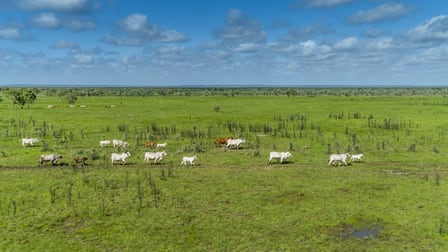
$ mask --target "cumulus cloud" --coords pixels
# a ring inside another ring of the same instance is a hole
[[[55,14],[49,13],[43,13],[45,14],[41,14],[33,18],[32,23],[36,26],[42,28],[57,29],[61,27],[61,23],[59,19]]]
[[[4,28],[0,28],[0,39],[14,40],[18,40],[22,39],[22,33],[20,29],[13,27],[6,27]]]
[[[78,49],[79,47],[79,46],[76,42],[67,40],[57,40],[59,41],[55,41],[51,47],[51,48],[56,49]]]
[[[242,44],[238,44],[238,46],[234,48],[233,47],[233,51],[238,52],[255,52],[260,50],[264,48],[262,44],[256,43],[240,43]]]
[[[351,3],[355,1],[356,0],[299,0],[295,2],[291,5],[295,8],[299,7],[318,8],[330,8],[334,7]]]
[[[103,39],[104,42],[112,44],[119,46],[141,46],[148,42],[180,42],[188,40],[186,35],[175,30],[167,30],[160,27],[154,24],[149,23],[146,16],[142,14],[136,13],[129,16],[119,21],[117,27],[119,28],[114,33],[106,35]]]
[[[96,25],[95,22],[89,20],[85,20],[76,18],[72,18],[65,22],[66,27],[70,30],[78,32],[88,30],[92,30],[96,29]]]
[[[424,23],[412,29],[407,33],[407,37],[415,41],[430,42],[435,42],[444,41],[448,40],[448,15],[441,15],[432,18]]]
[[[346,38],[336,42],[334,45],[334,48],[340,50],[348,50],[353,49],[357,46],[358,42],[358,39],[355,37],[350,37]]]
[[[91,1],[87,0],[21,0],[18,4],[21,9],[26,10],[46,10],[62,12],[85,12],[93,10],[98,6]]]
[[[245,17],[241,10],[233,9],[228,14],[225,25],[221,28],[218,29],[213,32],[213,36],[221,40],[225,43],[237,43],[260,42],[264,42],[266,39],[266,35],[264,31],[263,31],[259,22],[255,20]]]
[[[75,17],[71,17],[59,16],[53,13],[44,13],[34,17],[31,21],[31,23],[34,27],[48,29],[56,29],[65,28],[72,31],[79,32],[87,30],[95,30],[96,26],[95,22],[89,20],[85,20]]]
[[[314,36],[330,34],[334,33],[336,32],[332,29],[328,27],[324,26],[320,24],[314,24],[308,26],[304,28],[296,28],[290,29],[286,35],[281,37],[280,40],[285,41],[285,42],[290,41],[290,42],[313,38]]]
[[[394,48],[394,39],[390,37],[385,37],[381,38],[378,38],[370,39],[366,41],[366,49],[373,50],[382,50]]]
[[[387,20],[395,19],[409,14],[412,10],[411,8],[405,5],[397,3],[385,3],[375,8],[368,10],[364,11],[360,11],[356,13],[349,18],[349,22],[357,24],[362,23],[379,22]]]

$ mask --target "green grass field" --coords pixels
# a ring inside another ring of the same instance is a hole
[[[37,101],[27,109],[13,108],[6,99],[0,105],[0,177],[0,248],[9,251],[308,251],[443,251],[448,249],[448,178],[446,163],[448,128],[446,98],[441,96],[295,96],[253,96],[81,97],[73,109],[57,98],[40,94]],[[168,143],[168,155],[160,164],[144,163],[143,152],[152,151],[143,144],[149,140]],[[329,153],[364,153],[366,161],[345,166],[328,166]],[[247,140],[239,151],[214,145],[215,138],[226,136],[241,137]],[[60,165],[39,167],[38,160],[41,153],[59,153],[63,155]],[[271,150],[289,151],[294,155],[284,164],[268,164],[268,155]],[[122,139],[131,143],[127,149],[99,148],[99,141],[104,139]],[[125,166],[110,163],[110,153],[130,150],[132,154]],[[181,156],[198,155],[197,166],[180,166]],[[41,139],[37,146],[22,148],[21,137],[35,137]],[[89,159],[84,169],[73,166],[71,159],[75,156],[84,156]],[[46,108],[53,103],[57,108]]]

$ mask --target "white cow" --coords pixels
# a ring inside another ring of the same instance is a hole
[[[156,148],[166,148],[167,144],[166,142],[164,143],[162,143],[156,144]]]
[[[58,154],[42,154],[39,159],[39,162],[42,166],[43,162],[49,162],[53,165],[57,163],[58,160],[62,158],[62,155]]]
[[[276,159],[278,163],[279,162],[282,163],[283,161],[292,156],[293,155],[289,152],[278,152],[272,151],[274,152],[270,152],[269,159],[269,163],[271,163],[271,160]]]
[[[99,143],[100,147],[104,147],[112,145],[111,144],[111,140],[101,140]]]
[[[246,140],[242,139],[228,139],[227,142],[226,146],[228,149],[231,145],[232,146],[236,147],[236,149],[239,149],[242,143],[246,142]]]
[[[345,164],[346,166],[347,164],[346,160],[350,155],[349,153],[345,153],[343,154],[331,154],[330,156],[328,165],[332,165],[330,164],[336,161],[339,161]]]
[[[126,152],[124,153],[112,153],[111,156],[111,162],[113,166],[115,160],[116,161],[121,161],[122,165],[126,164],[126,160],[130,155],[131,157],[131,153],[130,152]]]
[[[188,161],[191,164],[189,165],[193,165],[191,166],[195,165],[194,162],[197,158],[197,156],[195,155],[191,157],[184,157],[182,158],[181,165],[186,165]]]
[[[160,152],[145,152],[144,155],[144,160],[145,162],[149,162],[149,160],[154,160],[154,164],[156,164],[157,161],[162,161],[160,160],[164,159],[162,158],[168,154],[164,151]]]
[[[112,142],[114,148],[117,147],[125,147],[129,146],[129,143],[121,140],[113,139]]]
[[[39,139],[33,138],[22,138],[22,145],[23,147],[30,146],[34,146],[34,143],[39,142]]]
[[[353,156],[352,154],[350,160],[353,162],[359,161],[360,162],[364,160],[362,160],[364,155],[365,154],[354,154]]]

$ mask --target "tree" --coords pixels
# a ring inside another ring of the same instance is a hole
[[[12,102],[14,108],[15,103],[19,105],[22,110],[26,104],[27,106],[28,104],[28,109],[30,105],[36,101],[37,97],[38,89],[36,88],[22,88],[20,89],[8,89],[6,90],[6,94]]]
[[[77,96],[75,92],[72,91],[74,90],[66,90],[68,91],[63,90],[65,91],[60,91],[58,92],[58,96],[63,100],[68,102],[71,106],[72,105],[77,101]]]

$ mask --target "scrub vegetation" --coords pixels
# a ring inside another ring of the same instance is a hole
[[[95,251],[273,251],[283,250],[290,251],[440,251],[448,249],[448,176],[447,172],[448,102],[447,89],[290,89],[139,89],[99,88],[69,89],[44,88],[39,90],[33,102],[22,108],[10,102],[4,92],[0,106],[0,230],[0,247],[7,250],[59,251],[64,250]],[[167,142],[167,155],[159,164],[143,162],[143,153],[156,149],[144,146],[147,141],[159,143]],[[328,165],[329,154],[346,152],[353,154],[364,153],[364,161],[337,166]],[[215,145],[215,138],[228,137],[247,139],[238,150]],[[290,151],[294,155],[282,164],[268,164],[269,151]],[[58,152],[63,157],[56,165],[38,164],[39,155]],[[111,164],[110,153],[126,151],[132,153],[125,165]],[[100,147],[99,140],[127,140],[130,145],[124,148]],[[180,166],[182,156],[197,156],[196,166]],[[21,140],[24,136],[40,139],[33,147],[22,147]],[[87,157],[86,165],[82,167],[72,162],[73,157]]]

